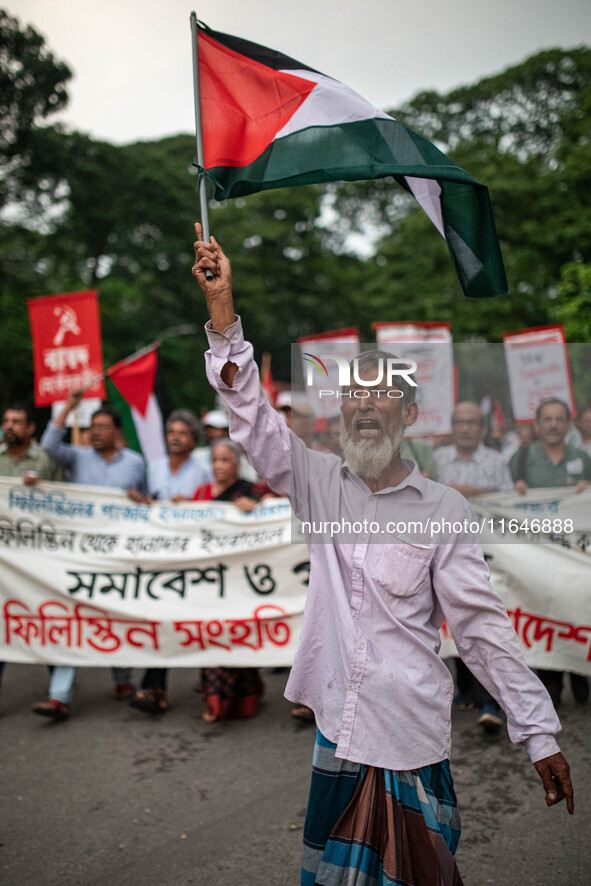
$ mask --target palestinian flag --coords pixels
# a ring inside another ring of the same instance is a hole
[[[272,49],[198,25],[197,37],[205,172],[215,185],[215,198],[221,200],[273,188],[331,181],[369,179],[392,176],[415,197],[447,242],[464,294],[470,297],[486,297],[507,293],[507,284],[487,188],[474,180],[431,143],[374,106],[345,85]]]
[[[109,399],[121,414],[127,446],[142,453],[148,463],[165,456],[166,452],[164,437],[162,415],[154,392],[154,386],[157,370],[157,354],[156,347],[147,352],[143,352],[121,361],[107,370],[106,374]]]

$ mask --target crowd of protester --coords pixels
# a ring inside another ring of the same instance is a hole
[[[27,405],[16,402],[3,410],[0,449],[0,476],[17,478],[30,486],[42,481],[65,481],[125,490],[133,501],[149,505],[154,501],[227,501],[243,511],[250,511],[273,492],[256,472],[239,446],[230,439],[227,413],[216,407],[200,418],[188,409],[173,410],[165,424],[167,456],[146,466],[141,456],[126,447],[119,414],[107,404],[94,413],[79,443],[65,442],[67,418],[79,403],[83,393],[73,392],[56,418],[51,420],[39,440],[33,413]],[[552,398],[539,404],[535,421],[509,430],[490,423],[484,404],[463,401],[454,408],[449,436],[429,439],[407,436],[402,442],[401,455],[416,462],[423,476],[454,488],[468,498],[492,491],[526,493],[530,487],[574,487],[579,492],[591,484],[591,407],[582,408],[573,422],[567,404]],[[258,668],[203,668],[197,688],[204,699],[203,719],[207,722],[257,715],[264,687]],[[291,429],[308,447],[341,456],[340,416],[318,420],[306,400],[281,391],[274,406]],[[168,709],[167,669],[147,668],[136,688],[130,668],[112,668],[113,697],[147,713],[161,715]],[[461,659],[455,659],[457,691],[452,705],[458,710],[479,709],[478,724],[488,732],[498,732],[504,721],[498,704],[479,683]],[[32,705],[34,714],[65,721],[71,712],[75,673],[73,666],[52,666],[47,698]],[[538,671],[556,707],[560,703],[565,674],[557,671]],[[573,697],[581,705],[589,699],[589,680],[575,673],[569,675]],[[313,712],[302,704],[292,708],[293,718],[314,723]]]

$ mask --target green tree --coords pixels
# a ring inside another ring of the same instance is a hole
[[[577,335],[588,337],[586,276],[576,277],[591,263],[591,171],[591,49],[547,51],[480,83],[442,95],[431,92],[417,96],[396,114],[403,122],[436,141],[453,159],[490,187],[512,295],[484,302],[464,300],[444,242],[411,197],[390,180],[282,189],[209,206],[211,229],[232,259],[237,300],[257,357],[270,350],[275,377],[290,378],[289,344],[303,335],[356,324],[364,340],[373,340],[372,320],[449,320],[457,341],[500,341],[502,332],[559,320],[577,324]],[[30,296],[90,288],[99,290],[105,362],[111,364],[180,323],[196,323],[198,334],[164,342],[159,357],[170,406],[211,406],[212,398],[203,367],[205,304],[191,275],[193,223],[198,216],[193,137],[182,135],[156,141],[118,146],[36,122],[65,101],[66,68],[56,61],[54,96],[31,118],[12,116],[6,142],[13,153],[6,176],[11,194],[19,197],[18,218],[0,224],[0,266],[4,323],[0,328],[0,380],[4,397],[26,396],[33,386],[26,300]],[[360,239],[376,248],[369,258],[361,258],[355,248]],[[51,57],[39,37],[38,54]]]
[[[44,238],[38,225],[27,225],[20,175],[35,161],[36,146],[43,129],[38,125],[66,105],[68,98],[66,87],[72,73],[65,63],[57,60],[46,47],[43,38],[31,27],[22,28],[17,20],[0,9],[0,219],[0,298],[2,313],[0,328],[0,390],[3,405],[11,399],[30,398],[32,384],[30,335],[26,310],[26,298],[38,294],[44,280],[41,258],[43,253]],[[43,194],[43,177],[38,175],[34,184],[38,195]]]
[[[66,84],[72,75],[68,66],[63,62],[57,60],[45,46],[44,39],[30,26],[24,28],[4,10],[0,10],[0,207],[15,197],[11,172],[16,165],[29,163],[31,155],[33,134],[39,123],[65,106],[68,100]]]
[[[461,166],[489,186],[510,287],[510,296],[483,303],[463,299],[445,249],[414,202],[388,182],[339,185],[334,203],[341,220],[336,244],[341,246],[358,219],[364,221],[367,230],[379,232],[376,255],[370,260],[370,272],[365,276],[367,303],[378,319],[439,319],[452,321],[456,339],[480,338],[499,341],[503,331],[550,322],[561,266],[571,261],[591,260],[590,172],[591,168],[591,50],[585,47],[571,50],[548,50],[495,76],[444,95],[434,92],[422,93],[393,114],[404,123],[433,140]]]

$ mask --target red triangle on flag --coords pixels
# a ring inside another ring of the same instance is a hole
[[[209,169],[221,166],[240,167],[249,165],[265,150],[316,86],[315,82],[284,72],[274,70],[215,41],[200,31],[198,37],[198,49],[204,159],[204,168]]]
[[[154,384],[157,368],[157,353],[155,349],[126,364],[124,360],[110,368],[106,373],[124,399],[144,417],[146,416],[150,397],[154,389]]]

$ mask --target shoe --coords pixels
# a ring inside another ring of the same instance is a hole
[[[48,700],[34,704],[31,709],[32,712],[39,715],[51,718],[57,721],[66,720],[70,714],[70,707],[64,703],[54,699],[48,699]]]
[[[134,698],[136,693],[135,686],[131,683],[125,683],[121,684],[115,684],[113,691],[113,698],[118,701],[127,701]]]
[[[571,687],[573,695],[577,703],[583,704],[588,700],[590,692],[588,678],[579,674],[571,673],[570,675]]]
[[[452,704],[452,708],[458,711],[469,711],[474,709],[475,705],[471,694],[467,692],[459,692],[454,698]]]
[[[493,733],[497,733],[502,726],[504,721],[499,715],[499,709],[496,705],[488,704],[481,707],[480,716],[478,723],[486,732]]]

